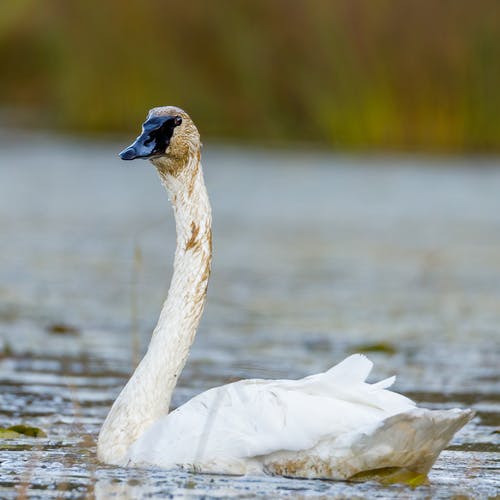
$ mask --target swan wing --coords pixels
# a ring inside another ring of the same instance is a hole
[[[297,454],[307,454],[327,441],[334,450],[333,443],[337,440],[344,449],[350,441],[345,441],[346,436],[364,435],[363,430],[372,433],[389,417],[415,409],[414,403],[403,396],[387,390],[393,378],[374,384],[364,382],[373,364],[362,355],[353,355],[326,372],[297,380],[245,380],[212,389],[197,396],[151,426],[132,446],[129,455],[129,463],[136,465],[154,464],[167,468],[180,466],[193,470],[241,474],[251,472],[262,472],[265,467],[279,472],[278,464]]]

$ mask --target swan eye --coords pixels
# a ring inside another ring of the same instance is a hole
[[[182,121],[182,117],[178,116],[175,116],[174,121],[174,125],[177,126],[181,125]]]

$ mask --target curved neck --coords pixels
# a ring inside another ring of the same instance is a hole
[[[163,305],[157,325],[154,330],[147,352],[112,407],[102,427],[98,442],[98,458],[108,463],[123,464],[129,447],[154,421],[168,413],[171,398],[178,378],[186,362],[204,306],[211,262],[211,210],[204,182],[199,155],[190,156],[185,166],[177,171],[159,160],[155,161],[161,180],[168,192],[174,209],[177,237],[173,274],[167,298]]]

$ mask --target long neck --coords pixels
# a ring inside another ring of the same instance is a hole
[[[173,276],[167,298],[163,306],[147,352],[112,407],[100,432],[98,443],[98,458],[106,463],[123,464],[129,447],[152,423],[168,412],[172,394],[179,376],[186,362],[204,306],[211,262],[211,211],[198,155],[193,155],[182,169],[176,171],[157,165],[161,180],[168,192],[174,209],[177,237]]]

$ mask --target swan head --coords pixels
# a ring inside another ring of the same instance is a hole
[[[145,121],[142,126],[142,132],[132,144],[119,153],[120,158],[124,160],[149,159],[158,167],[164,167],[171,169],[186,161],[192,156],[199,153],[201,146],[199,132],[188,114],[180,108],[171,106],[157,107],[150,110]]]

